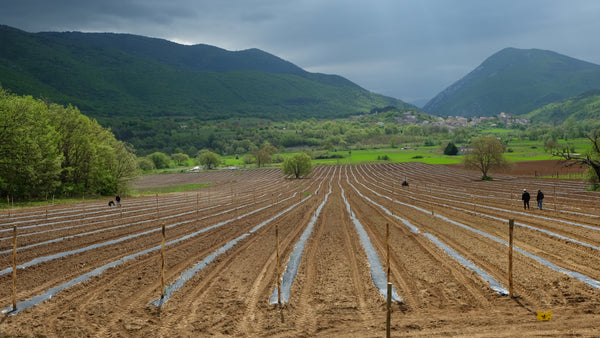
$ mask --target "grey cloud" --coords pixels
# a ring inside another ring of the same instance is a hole
[[[93,1],[71,0],[28,0],[12,1],[0,0],[0,23],[33,32],[59,30],[122,32],[164,38],[183,43],[205,43],[232,50],[259,48],[288,60],[308,70],[342,75],[367,89],[406,100],[430,98],[483,62],[485,58],[505,47],[548,49],[590,62],[600,63],[600,48],[593,39],[600,33],[600,24],[596,17],[600,10],[600,2],[593,0],[564,1],[560,0],[375,0],[367,2],[340,0],[298,0],[291,2],[276,0],[202,0],[113,0]]]

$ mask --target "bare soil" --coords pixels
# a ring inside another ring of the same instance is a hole
[[[161,249],[148,252],[57,293],[53,298],[14,314],[6,313],[0,318],[0,334],[4,337],[197,337],[204,336],[293,337],[380,337],[386,335],[386,300],[373,283],[367,257],[343,198],[366,231],[385,270],[387,266],[387,228],[389,224],[390,270],[389,279],[403,301],[392,303],[391,324],[392,336],[467,336],[471,337],[528,336],[598,336],[597,322],[600,317],[600,290],[513,250],[513,297],[499,294],[482,277],[453,258],[422,234],[428,233],[483,270],[508,290],[508,246],[479,233],[509,242],[508,219],[515,220],[514,245],[561,268],[600,281],[600,193],[585,191],[586,184],[577,179],[539,178],[564,169],[554,161],[517,163],[510,171],[492,174],[494,181],[479,181],[477,172],[464,170],[459,166],[437,166],[415,163],[316,167],[309,178],[294,180],[284,177],[279,170],[225,171],[149,176],[134,182],[141,187],[194,183],[213,183],[199,191],[122,199],[122,208],[109,208],[104,201],[11,210],[0,214],[0,270],[12,267],[13,225],[18,229],[17,265],[71,250],[82,250],[64,257],[17,269],[16,300],[24,301],[113,261],[162,244],[161,226],[166,225],[164,280],[168,287],[185,271],[244,233],[248,235],[193,276],[159,308],[149,303],[161,296]],[[297,241],[327,197],[307,242],[287,304],[270,304],[270,297]],[[2,309],[12,307],[12,273],[0,275],[0,299]],[[530,209],[525,211],[520,197],[524,187],[533,193]],[[543,211],[536,208],[535,193],[539,188],[545,195]],[[551,320],[538,321],[537,312],[551,313]],[[173,244],[168,242],[193,233],[197,235]],[[405,221],[420,229],[418,233],[410,230]],[[410,187],[399,185],[405,177]],[[98,243],[97,249],[83,249]]]

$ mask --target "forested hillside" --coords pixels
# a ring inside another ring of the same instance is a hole
[[[473,71],[440,93],[425,105],[423,110],[431,114],[443,116],[494,116],[502,112],[517,115],[525,114],[550,103],[578,95],[591,90],[600,88],[600,65],[589,63],[550,51],[534,49],[526,49],[506,48],[492,55]]]
[[[268,53],[255,49],[233,52],[206,45],[185,46],[164,40],[124,34],[84,33],[29,33],[5,26],[0,27],[0,84],[15,93],[45,97],[62,104],[74,103],[86,115],[99,119],[103,124],[112,125],[112,119],[150,118],[191,118],[203,120],[225,119],[232,117],[259,117],[277,120],[314,117],[319,118],[342,117],[390,105],[401,107],[410,106],[401,101],[372,93],[339,76],[309,73],[294,65]]]
[[[568,120],[579,121],[592,120],[596,121],[600,120],[600,90],[593,90],[578,96],[557,102],[552,103],[535,110],[524,116],[535,122],[544,122],[554,124],[560,124]]]

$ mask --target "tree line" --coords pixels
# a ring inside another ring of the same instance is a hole
[[[131,146],[115,138],[111,131],[102,127],[94,120],[80,113],[78,109],[72,106],[63,106],[51,103],[46,100],[12,94],[0,87],[0,193],[4,196],[10,196],[15,199],[41,198],[53,195],[66,197],[87,194],[96,194],[107,195],[122,192],[126,189],[126,179],[136,175],[137,171],[136,157]]]

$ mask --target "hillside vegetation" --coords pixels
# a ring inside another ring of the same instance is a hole
[[[339,76],[309,73],[294,65],[268,53],[255,49],[233,52],[206,45],[185,46],[164,40],[124,34],[96,33],[29,33],[5,26],[0,27],[0,84],[15,93],[45,97],[62,104],[75,104],[86,115],[96,118],[106,126],[112,126],[114,121],[145,118],[160,118],[164,119],[189,118],[202,120],[223,119],[234,117],[258,117],[281,120],[315,117],[322,118],[346,116],[389,105],[404,107],[409,105],[399,100],[372,93]]]
[[[557,102],[552,103],[535,110],[523,116],[535,122],[541,121],[555,124],[559,124],[569,120],[577,121],[590,120],[600,120],[600,90],[592,90],[581,95]]]
[[[494,116],[502,112],[517,115],[525,114],[550,103],[579,95],[590,90],[600,88],[600,66],[579,60],[550,51],[534,49],[526,49],[506,48],[489,57],[481,65],[440,93],[425,105],[423,109],[430,114],[445,116]]]

